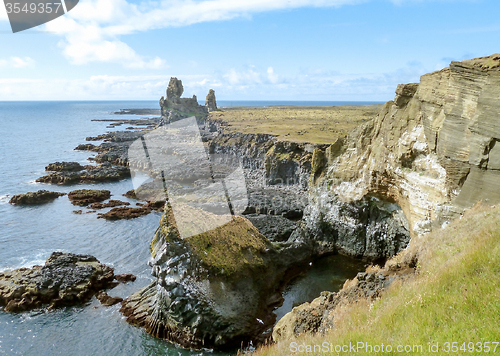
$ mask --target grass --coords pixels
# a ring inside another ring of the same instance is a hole
[[[334,322],[336,327],[324,335],[302,335],[298,339],[263,347],[256,352],[258,356],[301,354],[291,352],[290,342],[294,340],[299,345],[311,345],[312,351],[306,355],[339,354],[351,354],[347,352],[314,352],[313,345],[348,345],[360,342],[372,345],[391,345],[393,352],[384,352],[383,355],[398,354],[397,345],[408,346],[412,351],[404,354],[432,355],[449,354],[480,354],[477,343],[490,342],[491,352],[495,346],[492,342],[500,342],[500,208],[491,208],[476,206],[461,219],[451,224],[446,228],[413,240],[407,250],[394,258],[389,264],[403,263],[416,256],[418,261],[415,274],[408,279],[394,282],[381,298],[373,302],[363,301],[336,311]],[[429,345],[435,346],[439,343],[439,353],[429,351]],[[360,355],[377,354],[361,349]],[[455,348],[456,353],[443,351],[447,348]],[[500,353],[500,345],[495,351]]]
[[[357,126],[374,118],[380,110],[383,105],[369,105],[363,106],[348,105],[333,107],[304,107],[284,106],[262,107],[238,107],[224,108],[220,111],[210,113],[210,117],[215,120],[223,120],[227,125],[227,130],[245,133],[256,133],[276,135],[279,139],[301,143],[308,143],[325,144],[334,143],[338,138],[346,135]]]
[[[203,264],[211,271],[229,276],[235,274],[243,273],[245,269],[253,269],[257,267],[262,266],[264,262],[261,256],[266,248],[270,245],[267,239],[246,219],[242,217],[235,217],[229,222],[223,225],[200,234],[187,238],[186,241],[192,249],[193,254],[203,261]]]

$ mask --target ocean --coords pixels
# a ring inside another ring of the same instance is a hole
[[[115,268],[115,274],[132,273],[138,277],[135,282],[121,285],[109,291],[110,295],[124,298],[148,284],[152,279],[147,262],[150,256],[149,245],[160,220],[161,213],[155,213],[132,220],[110,221],[96,218],[96,214],[74,214],[72,210],[80,210],[63,197],[44,205],[25,207],[12,206],[8,202],[12,195],[43,189],[64,192],[82,188],[110,190],[114,199],[136,202],[121,196],[133,187],[130,179],[112,183],[61,186],[36,183],[35,179],[45,174],[44,166],[57,161],[75,161],[87,165],[90,152],[73,151],[77,145],[86,142],[85,138],[121,128],[112,129],[106,128],[109,123],[90,120],[97,119],[138,119],[135,115],[112,115],[121,109],[140,108],[158,109],[158,101],[115,101],[111,102],[0,102],[0,124],[2,136],[0,144],[0,271],[43,264],[53,251],[59,251],[93,255],[103,263]],[[152,337],[139,328],[127,324],[118,310],[120,306],[104,307],[94,298],[89,304],[50,311],[44,309],[16,314],[0,311],[0,355],[108,355],[226,355],[209,351],[188,351]],[[366,104],[347,102],[312,102],[220,101],[218,106],[265,106],[278,105],[333,106],[347,104]],[[284,299],[286,308],[279,311],[280,316],[290,310],[293,303],[311,299],[311,294],[298,296],[304,288],[291,286],[289,297]],[[326,279],[309,292],[318,295],[326,283],[340,284],[346,277],[341,273],[336,280],[330,270],[314,280]],[[354,261],[342,262],[352,264],[350,274],[361,268]]]

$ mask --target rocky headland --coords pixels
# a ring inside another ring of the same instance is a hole
[[[439,227],[458,216],[468,207],[480,200],[497,203],[500,199],[495,183],[498,174],[496,144],[500,130],[497,121],[500,69],[500,55],[453,63],[449,68],[423,76],[419,84],[402,85],[397,88],[395,100],[386,103],[375,118],[362,124],[347,136],[337,138],[330,144],[285,141],[267,133],[247,133],[224,130],[226,123],[218,116],[206,115],[206,107],[195,107],[193,99],[180,99],[182,85],[174,79],[161,104],[162,122],[167,125],[195,115],[207,153],[238,157],[243,169],[248,193],[247,209],[240,213],[248,218],[234,216],[220,227],[184,238],[169,203],[151,246],[153,275],[157,278],[152,284],[124,301],[122,309],[129,322],[144,327],[152,334],[191,348],[213,347],[222,348],[243,342],[262,340],[273,323],[272,309],[281,303],[280,292],[299,265],[326,254],[339,253],[382,263],[405,248],[410,240]],[[356,282],[336,295],[326,293],[310,308],[303,307],[284,320],[294,320],[292,329],[317,331],[328,324],[328,319],[306,317],[308,313],[330,313],[341,300],[377,297],[392,280],[390,272],[358,274]],[[198,222],[215,219],[191,206],[183,212]],[[275,332],[290,336],[295,333],[281,328]]]

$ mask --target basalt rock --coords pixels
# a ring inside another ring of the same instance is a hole
[[[209,113],[210,112],[216,110],[217,110],[217,105],[216,101],[215,92],[213,89],[210,89],[208,94],[207,95],[205,103],[205,105]]]
[[[90,169],[88,169],[76,172],[72,171],[66,171],[54,172],[42,177],[38,178],[36,182],[64,185],[68,185],[82,183],[90,183],[107,182],[118,181],[130,177],[130,171],[127,167],[113,166],[109,163],[105,163],[100,166]]]
[[[121,206],[126,205],[130,205],[130,203],[121,201],[119,200],[109,200],[109,202],[105,203],[101,203],[95,202],[97,203],[92,203],[89,208],[92,209],[101,209],[105,208]]]
[[[160,100],[161,114],[162,121],[165,123],[171,123],[187,117],[194,116],[201,118],[205,117],[208,111],[207,107],[198,104],[196,94],[191,98],[181,98],[184,91],[182,81],[172,77],[170,80],[166,93],[166,99],[162,96]]]
[[[68,196],[69,200],[71,201],[73,205],[84,206],[94,203],[103,201],[109,199],[111,195],[109,190],[98,190],[83,189],[79,190],[76,190],[69,193]]]
[[[31,268],[24,268],[0,273],[0,306],[5,306],[4,310],[10,312],[19,312],[47,306],[51,308],[78,304],[88,302],[98,291],[115,286],[113,269],[102,264],[94,256],[58,252],[54,252],[47,260],[44,266],[35,266]]]
[[[100,301],[103,306],[112,306],[117,304],[123,301],[123,298],[119,297],[112,297],[108,295],[105,291],[101,291],[97,293],[96,298]]]
[[[310,253],[309,247],[290,244],[278,248],[258,231],[246,218],[238,217],[215,229],[183,239],[178,232],[172,208],[167,205],[158,230],[151,245],[153,274],[157,279],[150,285],[123,301],[121,310],[131,324],[143,327],[152,335],[169,340],[189,348],[222,348],[236,346],[263,338],[263,334],[274,322],[273,308],[282,302],[279,287],[289,267],[306,258]],[[189,210],[195,222],[202,224],[215,217],[206,212]]]
[[[50,164],[44,169],[47,171],[68,172],[76,172],[80,171],[84,169],[84,167],[77,162],[58,162]]]
[[[9,203],[15,205],[31,205],[47,203],[52,201],[61,196],[67,195],[64,193],[56,192],[52,192],[45,190],[40,190],[36,192],[30,192],[23,194],[14,195],[10,200]]]

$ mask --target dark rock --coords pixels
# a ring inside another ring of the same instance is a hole
[[[252,215],[246,215],[245,217],[252,222],[252,223],[259,231],[262,234],[272,241],[275,242],[282,242],[288,240],[293,231],[297,228],[297,224],[281,216],[267,215],[258,215],[254,214]]]
[[[132,199],[137,199],[137,197],[134,189],[128,191],[122,196]]]
[[[109,202],[105,203],[92,203],[89,208],[94,209],[101,209],[105,208],[121,206],[126,205],[130,205],[130,203],[121,201],[119,200],[110,200]]]
[[[147,332],[157,337],[164,338],[188,348],[222,348],[247,344],[252,340],[263,340],[267,336],[262,334],[275,323],[274,308],[282,302],[279,288],[290,266],[298,263],[311,254],[310,247],[294,244],[278,249],[245,218],[236,217],[226,224],[206,232],[185,238],[180,237],[171,207],[167,206],[151,246],[153,274],[158,280],[123,301],[121,311],[126,316],[129,323],[144,327]],[[216,217],[207,212],[197,211],[195,217],[204,223]]]
[[[76,190],[69,193],[68,196],[73,205],[86,206],[92,203],[99,202],[109,199],[111,195],[109,190],[98,190],[83,189],[79,190]]]
[[[45,167],[46,172],[47,171],[68,172],[77,172],[83,170],[84,168],[83,166],[76,162],[56,162],[51,164]]]
[[[109,212],[103,214],[99,214],[98,218],[102,218],[108,220],[114,220],[131,219],[139,217],[151,213],[152,209],[144,207],[138,208],[122,207],[112,208]]]
[[[103,182],[118,181],[130,177],[130,170],[125,167],[121,167],[106,165],[102,165],[91,170],[86,170],[75,172],[64,171],[51,173],[36,180],[38,182],[65,185],[81,183],[92,183]]]
[[[100,151],[100,147],[93,144],[80,144],[73,150],[90,151],[94,152],[98,152]]]
[[[47,203],[54,200],[59,197],[66,195],[66,193],[52,192],[45,190],[40,190],[36,192],[31,192],[23,194],[14,195],[10,200],[9,203],[16,205],[30,205]]]
[[[99,291],[96,296],[96,298],[100,301],[103,306],[112,306],[119,303],[123,301],[123,298],[119,297],[112,297],[108,295],[105,291]]]
[[[5,307],[6,312],[19,312],[49,305],[51,308],[84,303],[90,300],[95,293],[112,285],[114,277],[113,269],[102,264],[94,257],[89,255],[77,255],[69,253],[55,252],[46,260],[45,266],[35,266],[31,268],[24,268],[0,273],[0,305]]]
[[[83,211],[81,210],[74,210],[73,213],[79,215],[83,214]]]
[[[132,274],[118,274],[120,275],[115,275],[115,279],[118,281],[122,283],[125,283],[131,281],[135,281],[137,277]]]

